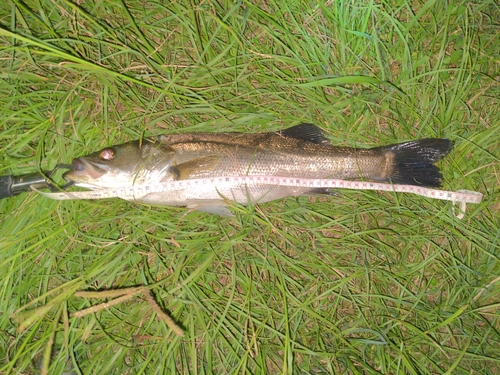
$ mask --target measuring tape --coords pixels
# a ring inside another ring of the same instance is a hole
[[[202,186],[211,185],[219,189],[237,187],[244,185],[251,186],[273,185],[278,186],[314,188],[326,188],[385,191],[416,194],[427,198],[451,201],[455,204],[460,203],[460,212],[454,215],[459,219],[463,218],[467,202],[477,204],[481,202],[483,194],[474,191],[462,190],[454,192],[434,189],[411,185],[394,185],[386,183],[341,180],[337,179],[312,179],[275,176],[232,176],[228,177],[220,177],[171,181],[162,183],[143,185],[136,185],[127,187],[74,192],[64,192],[46,193],[33,188],[33,190],[48,198],[59,200],[86,199],[103,199],[117,197],[127,199],[139,198],[150,193],[159,193],[189,189],[195,189]]]

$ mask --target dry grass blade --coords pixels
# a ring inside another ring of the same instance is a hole
[[[87,315],[96,313],[103,310],[107,310],[112,307],[127,301],[139,294],[143,294],[143,295],[150,305],[153,311],[155,311],[160,319],[163,320],[168,327],[173,330],[176,335],[183,337],[185,332],[174,322],[172,318],[167,315],[156,302],[151,294],[150,290],[144,287],[135,287],[133,288],[129,288],[116,290],[96,291],[81,291],[75,293],[75,297],[90,298],[103,298],[118,297],[105,302],[73,313],[70,315],[77,318],[81,318]]]

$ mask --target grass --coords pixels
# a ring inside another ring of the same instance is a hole
[[[451,214],[451,203],[389,193],[341,191],[337,198],[292,198],[255,207],[234,207],[235,218],[223,218],[179,208],[154,208],[119,200],[54,202],[31,193],[0,201],[0,374],[61,373],[71,370],[78,374],[237,373],[260,374],[500,374],[500,201],[499,197],[500,67],[499,29],[500,9],[495,1],[470,2],[340,1],[195,2],[28,0],[8,0],[0,3],[0,174],[20,174],[48,168],[108,145],[155,134],[200,131],[270,131],[309,121],[321,126],[335,145],[367,147],[423,137],[447,137],[457,142],[451,156],[440,163],[448,190],[469,189],[484,193],[484,203],[468,206],[466,217],[460,221]],[[185,332],[182,338],[159,312],[158,306]],[[95,305],[84,317],[74,314]],[[105,292],[90,297],[81,291]]]

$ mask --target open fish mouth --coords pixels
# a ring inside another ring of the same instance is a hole
[[[93,163],[89,162],[83,158],[75,158],[72,163],[74,167],[74,170],[65,173],[63,176],[66,180],[69,180],[78,182],[80,177],[89,177],[95,180],[99,179],[101,177],[109,171],[109,167],[103,164]]]

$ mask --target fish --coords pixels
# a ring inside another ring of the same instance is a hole
[[[354,148],[333,146],[321,128],[313,124],[303,123],[280,131],[257,133],[228,132],[220,133],[193,133],[161,135],[153,139],[142,139],[108,147],[94,153],[73,160],[73,170],[65,173],[63,177],[77,186],[89,189],[107,189],[161,183],[172,181],[233,176],[275,176],[320,179],[366,180],[427,187],[440,187],[442,182],[442,175],[435,163],[448,154],[453,147],[453,141],[443,138],[429,138],[370,148]],[[273,185],[243,186],[221,188],[208,184],[202,187],[171,192],[151,193],[132,199],[139,203],[163,206],[181,206],[224,216],[232,216],[228,206],[231,201],[241,204],[262,203],[291,196],[330,194],[330,190],[322,188],[298,187],[286,187]]]

